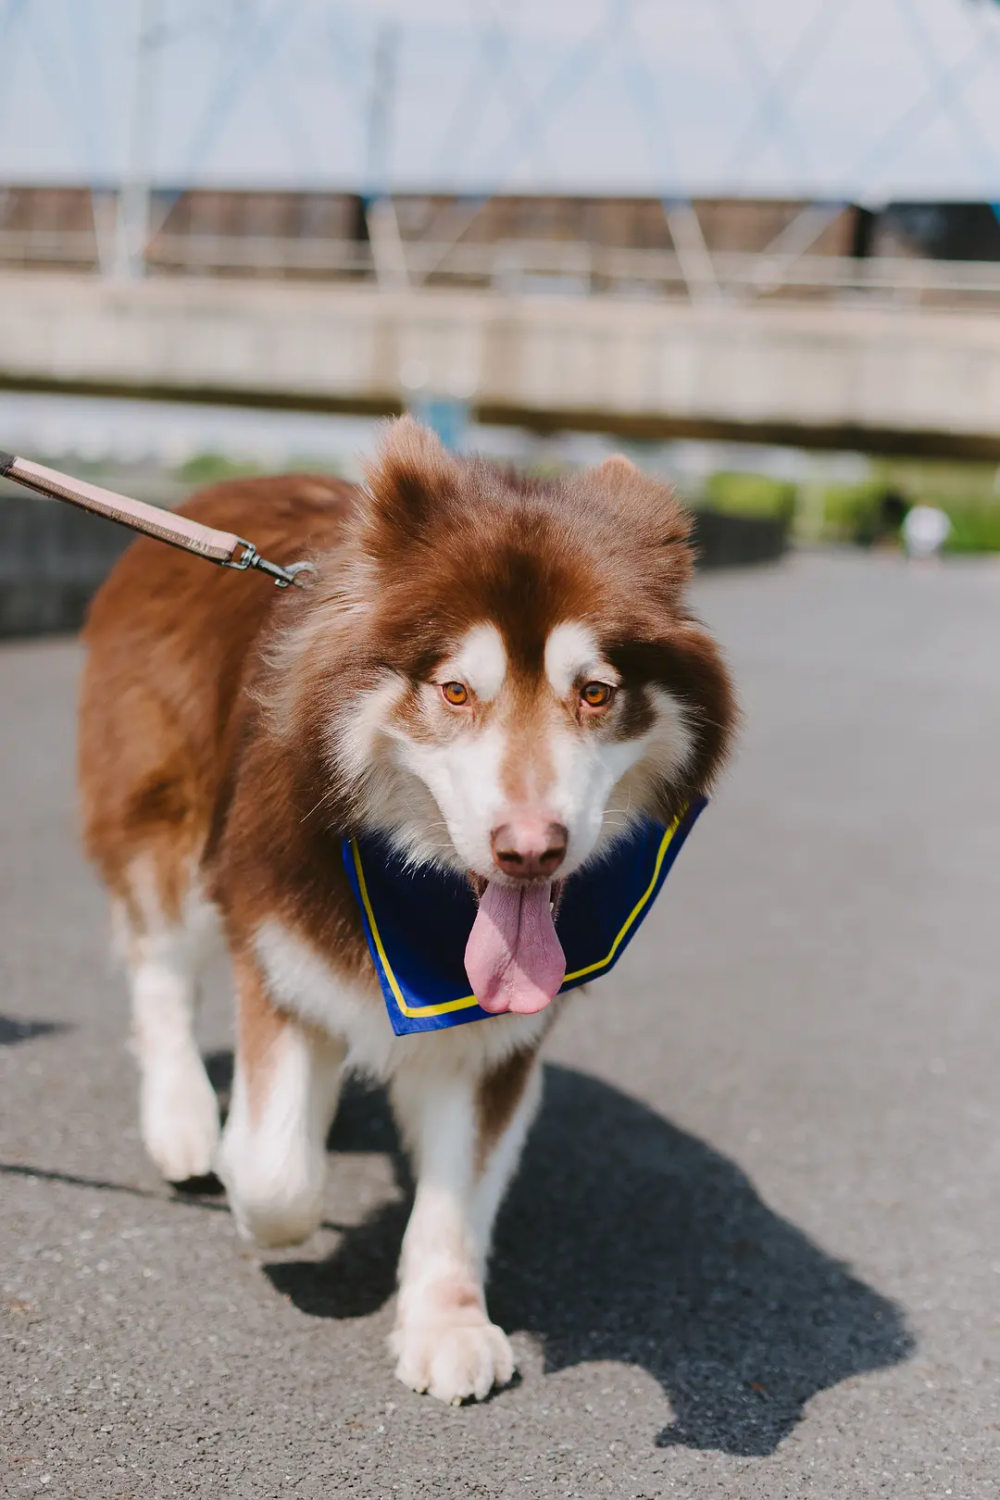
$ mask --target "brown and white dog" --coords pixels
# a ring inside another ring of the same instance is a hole
[[[130,980],[144,1145],[171,1182],[219,1171],[241,1231],[266,1247],[300,1241],[318,1226],[324,1194],[325,1143],[346,1064],[385,1080],[418,1179],[402,1250],[394,1350],[401,1381],[453,1403],[510,1381],[515,1363],[505,1334],[489,1321],[482,1287],[493,1221],[539,1100],[538,1048],[563,1000],[550,1004],[563,975],[550,909],[552,881],[570,879],[639,812],[667,822],[719,772],[735,718],[729,678],[711,638],[684,606],[692,562],[686,517],[669,492],[619,457],[573,477],[546,484],[452,456],[408,418],[388,428],[363,490],[329,479],[297,476],[223,483],[192,499],[185,513],[253,540],[264,554],[286,564],[308,553],[318,568],[310,588],[279,593],[264,578],[211,571],[189,556],[140,539],[121,560],[92,605],[81,707],[80,770],[87,847],[109,889]],[[477,919],[468,953],[470,980],[490,1020],[403,1038],[391,1031],[341,857],[342,836],[378,830],[410,857],[471,876],[491,921]],[[220,1143],[218,1106],[193,1036],[201,965],[223,934],[239,990],[238,1050],[231,1111]]]

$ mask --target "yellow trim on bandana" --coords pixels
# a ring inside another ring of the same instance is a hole
[[[564,983],[581,978],[607,966],[613,961],[615,954],[631,928],[649,902],[655,890],[664,859],[682,818],[677,817],[664,834],[659,847],[652,877],[645,891],[636,904],[616,936],[606,957],[602,960],[575,971],[565,976]]]
[[[434,1005],[413,1007],[407,1004],[388,960],[370,900],[357,841],[351,839],[352,857],[364,908],[381,965],[400,1011],[407,1017],[418,1018],[443,1015],[477,1006],[478,1002],[474,995]],[[632,910],[616,936],[606,957],[566,975],[563,984],[578,980],[609,967],[628,933],[654,894],[664,859],[681,821],[679,816],[664,833],[660,843],[651,879],[645,891]]]
[[[406,1017],[423,1017],[441,1015],[478,1005],[475,995],[431,1006],[413,1007],[407,1005],[388,960],[378,928],[368,892],[356,839],[351,839],[352,855],[362,901],[379,958],[397,1004]]]

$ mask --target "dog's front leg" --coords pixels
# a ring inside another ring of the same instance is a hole
[[[238,1044],[231,1110],[221,1145],[218,1165],[240,1233],[265,1247],[298,1243],[310,1235],[321,1221],[326,1173],[326,1138],[337,1104],[346,1049],[342,1041],[275,1005],[264,977],[253,962],[242,957],[235,962],[239,1008]]]
[[[402,1248],[397,1321],[390,1345],[398,1358],[396,1374],[404,1384],[454,1404],[469,1398],[484,1399],[495,1385],[506,1385],[514,1373],[514,1358],[505,1333],[490,1321],[485,1304],[484,1276],[494,1218],[517,1161],[540,1097],[540,1075],[534,1051],[516,1053],[484,1074],[465,1075],[453,1067],[435,1067],[431,1055],[417,1053],[392,1082],[392,1097],[400,1125],[412,1155],[417,1177],[416,1198]]]

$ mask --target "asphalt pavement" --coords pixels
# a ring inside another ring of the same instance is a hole
[[[326,1226],[306,1247],[257,1255],[239,1242],[222,1199],[178,1197],[161,1183],[140,1149],[123,984],[107,958],[103,897],[76,849],[72,761],[77,648],[67,640],[5,645],[0,659],[0,1494],[145,1500],[166,1496],[283,1497],[738,1497],[994,1497],[1000,1489],[1000,571],[991,561],[911,570],[893,557],[802,555],[781,566],[714,575],[698,582],[698,607],[726,644],[747,717],[735,767],[688,842],[652,916],[616,971],[577,1002],[549,1042],[546,1102],[499,1226],[490,1292],[493,1315],[513,1333],[519,1382],[482,1405],[452,1410],[395,1383],[385,1345],[409,1183],[381,1097],[354,1086],[333,1132]],[[209,995],[203,1037],[219,1087],[226,1088],[231,1032],[224,974]]]

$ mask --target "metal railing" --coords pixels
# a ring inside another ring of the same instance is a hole
[[[727,251],[711,252],[701,268],[671,251],[602,247],[581,242],[505,241],[487,244],[401,241],[406,285],[476,288],[517,295],[539,292],[573,296],[601,295],[688,300],[709,289],[726,302],[835,302],[940,307],[1000,304],[1000,262],[960,262],[888,257],[856,258],[806,254],[794,257]],[[160,232],[148,243],[145,268],[150,275],[233,276],[262,278],[375,281],[376,267],[369,242],[302,237]],[[96,234],[90,230],[0,229],[0,270],[60,268],[98,272],[102,264]]]

